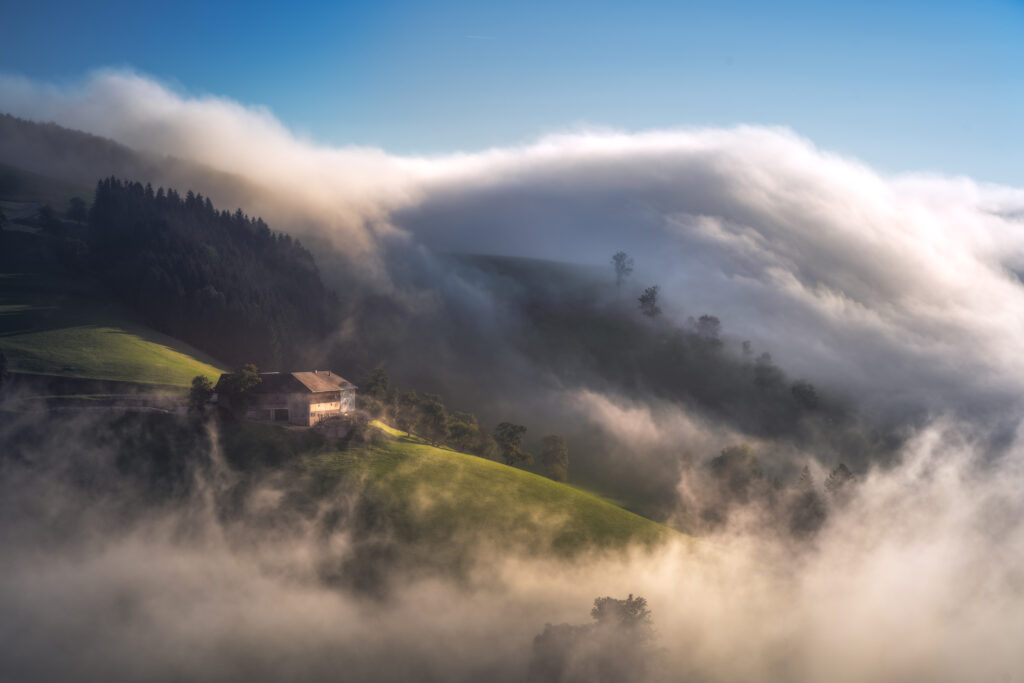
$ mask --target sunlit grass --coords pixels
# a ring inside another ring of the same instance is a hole
[[[590,549],[620,549],[635,543],[650,545],[675,534],[672,530],[618,507],[596,495],[504,464],[428,445],[387,425],[374,423],[391,437],[359,449],[315,455],[306,464],[312,473],[333,482],[356,482],[375,499],[392,501],[387,507],[400,533],[412,540],[443,542],[470,536],[502,545],[513,545],[533,552],[564,554]]]
[[[221,372],[215,361],[187,344],[132,322],[101,290],[92,285],[80,283],[41,273],[1,273],[0,278],[0,350],[6,355],[9,371],[80,378],[182,386],[187,386],[196,375],[203,375],[215,380]]]
[[[96,325],[81,325],[5,336],[0,337],[0,348],[7,357],[10,370],[29,373],[61,375],[72,377],[187,386],[196,375],[204,375],[215,381],[221,371],[212,364],[197,359],[198,353],[182,344],[153,333],[141,334],[118,328]]]

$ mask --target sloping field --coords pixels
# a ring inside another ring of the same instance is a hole
[[[504,464],[432,446],[388,428],[389,437],[361,449],[320,454],[305,462],[311,473],[325,481],[361,481],[363,497],[384,502],[392,533],[404,540],[434,545],[447,542],[480,541],[546,554],[569,554],[592,549],[621,549],[633,543],[650,546],[677,532],[627,511],[595,495]]]
[[[41,274],[0,272],[0,349],[7,357],[9,371],[70,377],[187,386],[193,377],[202,374],[215,380],[221,371],[213,360],[187,345],[145,327],[128,322],[114,307],[106,303],[85,288],[68,285]]]
[[[196,375],[204,375],[215,381],[221,371],[213,365],[199,360],[183,345],[141,328],[129,329],[97,325],[80,325],[0,337],[0,349],[8,357],[9,371],[83,378],[187,386]],[[0,308],[0,320],[5,312]]]

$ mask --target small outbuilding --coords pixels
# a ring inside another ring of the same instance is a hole
[[[356,386],[331,370],[315,370],[313,371],[282,373],[278,372],[260,373],[260,382],[247,391],[249,399],[245,418],[251,420],[282,423],[301,426],[313,426],[328,418],[345,415],[355,410]]]

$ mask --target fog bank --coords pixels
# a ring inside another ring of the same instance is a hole
[[[1021,671],[1018,636],[1024,624],[1024,585],[1019,567],[1024,552],[1022,443],[1016,442],[998,466],[978,467],[969,426],[937,423],[910,441],[900,467],[865,475],[810,544],[747,531],[740,521],[704,539],[678,538],[650,551],[586,555],[571,562],[536,558],[483,543],[468,550],[469,573],[453,576],[391,566],[390,591],[378,597],[330,580],[324,569],[351,557],[357,536],[353,525],[325,524],[332,510],[348,509],[344,490],[321,499],[311,514],[297,480],[260,476],[241,498],[236,485],[242,473],[227,468],[216,456],[217,433],[210,432],[209,465],[194,468],[192,493],[160,502],[145,497],[111,452],[96,444],[91,416],[51,424],[41,442],[3,461],[0,482],[3,548],[0,588],[0,656],[7,674],[19,679],[189,680],[475,680],[522,681],[533,654],[533,640],[548,623],[586,624],[595,597],[641,595],[649,601],[656,633],[643,675],[628,680],[675,681],[928,681],[1005,680]],[[61,453],[49,447],[56,439],[69,445]],[[226,512],[241,504],[244,515]]]
[[[378,149],[326,147],[293,134],[267,110],[218,97],[185,95],[138,74],[105,70],[73,86],[56,87],[6,75],[0,81],[0,109],[104,135],[144,152],[174,156],[248,179],[261,189],[248,211],[265,215],[276,227],[329,235],[361,272],[394,282],[389,255],[396,247],[527,256],[600,265],[621,248],[636,258],[635,284],[660,284],[665,313],[677,319],[712,311],[736,339],[751,339],[795,375],[830,383],[884,406],[967,413],[974,417],[1019,413],[1024,377],[1024,362],[1016,347],[1024,328],[1024,294],[1018,274],[1024,267],[1024,190],[924,174],[885,176],[854,160],[838,157],[785,129],[752,127],[638,132],[587,130],[546,137],[530,145],[427,158],[399,157]]]

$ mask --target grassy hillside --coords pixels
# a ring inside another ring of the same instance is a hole
[[[53,272],[20,272],[15,264],[0,264],[0,350],[7,356],[9,371],[82,378],[187,386],[194,376],[201,374],[216,378],[221,371],[215,361],[185,344],[140,325],[134,324],[116,307],[107,302],[102,293],[85,281],[70,281]],[[3,240],[31,240],[37,237],[24,233],[3,235]]]
[[[197,352],[184,348],[180,344],[152,331],[122,323],[118,326],[87,324],[0,336],[0,348],[7,357],[10,371],[84,378],[187,386],[196,375],[205,375],[215,380],[221,372],[217,367],[196,358]],[[0,305],[0,329],[8,313],[7,306]]]
[[[93,190],[0,163],[0,207],[12,220],[7,229],[0,233],[0,350],[6,355],[9,371],[54,376],[181,386],[187,386],[194,376],[202,374],[214,379],[222,372],[215,361],[188,345],[136,323],[90,276],[67,266],[64,250],[68,244],[80,244],[71,224],[68,242],[40,233],[29,218],[21,219],[20,214],[47,203],[62,213],[72,195],[92,200]]]
[[[382,426],[390,437],[359,449],[318,454],[303,463],[315,478],[328,486],[333,482],[360,482],[365,498],[385,507],[390,532],[403,541],[434,547],[480,541],[546,554],[571,554],[582,550],[623,548],[629,543],[652,544],[676,532],[623,509],[593,494],[500,463],[428,445],[417,439]]]

